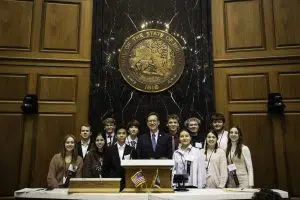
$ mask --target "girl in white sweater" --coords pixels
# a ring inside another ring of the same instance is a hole
[[[206,144],[205,149],[200,149],[201,153],[205,156],[206,166],[206,187],[209,188],[224,188],[227,181],[228,176],[227,169],[227,164],[225,152],[222,149],[218,148],[217,139],[218,141],[218,136],[216,132],[212,130],[207,134],[205,142],[206,142]]]
[[[254,183],[253,173],[253,169],[251,155],[249,148],[247,146],[243,145],[243,136],[240,128],[236,126],[235,126],[230,129],[229,133],[228,146],[226,152],[227,160],[229,167],[228,166],[229,172],[229,177],[227,187],[233,188],[234,187],[246,188],[253,187]]]

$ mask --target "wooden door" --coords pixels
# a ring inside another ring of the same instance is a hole
[[[287,1],[283,0],[217,0],[212,2],[212,20],[214,60],[214,71],[216,106],[217,111],[225,114],[228,121],[227,126],[237,125],[241,127],[244,133],[245,144],[249,146],[253,157],[255,186],[260,187],[280,188],[289,191],[291,197],[300,197],[300,190],[299,159],[294,159],[300,152],[300,148],[297,148],[299,127],[297,123],[300,119],[300,91],[297,87],[300,83],[300,26],[298,25],[300,1],[296,0]],[[267,109],[268,93],[281,92],[286,106],[284,115],[269,114]]]
[[[1,135],[0,144],[3,150],[0,173],[1,180],[0,187],[0,197],[7,197],[12,196],[14,190],[25,187],[45,187],[48,168],[51,157],[60,151],[62,139],[66,133],[78,136],[80,125],[87,122],[88,116],[91,36],[92,1],[80,0],[1,0],[0,5],[0,114]],[[23,115],[20,108],[23,98],[27,94],[34,94],[38,95],[39,111],[38,115]]]

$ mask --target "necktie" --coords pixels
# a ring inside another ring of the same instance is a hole
[[[153,151],[155,151],[156,147],[156,143],[155,134],[152,134],[152,143]]]
[[[172,153],[174,153],[175,149],[175,139],[173,135],[172,137]]]
[[[108,136],[109,140],[108,146],[111,146],[112,144],[112,137],[110,136]]]
[[[131,146],[135,148],[136,141],[135,143],[135,141],[131,141]]]

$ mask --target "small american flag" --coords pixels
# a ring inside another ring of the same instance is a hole
[[[135,185],[135,187],[138,187],[147,182],[146,181],[146,180],[143,174],[142,173],[141,169],[140,171],[136,172],[131,178],[132,181]]]
[[[156,176],[155,174],[153,181],[152,182],[151,189],[152,187],[161,188],[160,185],[160,179],[158,173],[158,168],[156,171]]]

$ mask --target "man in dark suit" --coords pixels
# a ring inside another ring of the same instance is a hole
[[[120,192],[124,189],[125,185],[125,170],[121,165],[121,160],[131,159],[135,159],[137,157],[136,152],[133,147],[128,146],[130,145],[125,144],[126,136],[127,138],[127,133],[126,128],[123,127],[118,129],[117,134],[116,136],[117,140],[116,144],[112,145],[113,146],[108,147],[104,154],[102,173],[104,178],[121,178]]]
[[[137,154],[139,159],[171,159],[172,157],[172,139],[170,135],[159,131],[158,127],[160,123],[158,114],[154,112],[152,112],[148,115],[147,120],[147,125],[150,131],[149,132],[144,134],[139,137],[136,150],[137,150]]]
[[[104,138],[106,142],[106,144],[109,148],[109,146],[113,146],[117,141],[117,139],[115,134],[116,124],[115,119],[111,118],[105,118],[107,119],[103,120],[104,130],[105,132],[104,137],[106,138]]]
[[[77,143],[77,147],[78,155],[82,157],[84,159],[90,149],[92,144],[91,139],[91,128],[89,124],[85,124],[81,126],[80,133],[81,140],[78,142]]]

